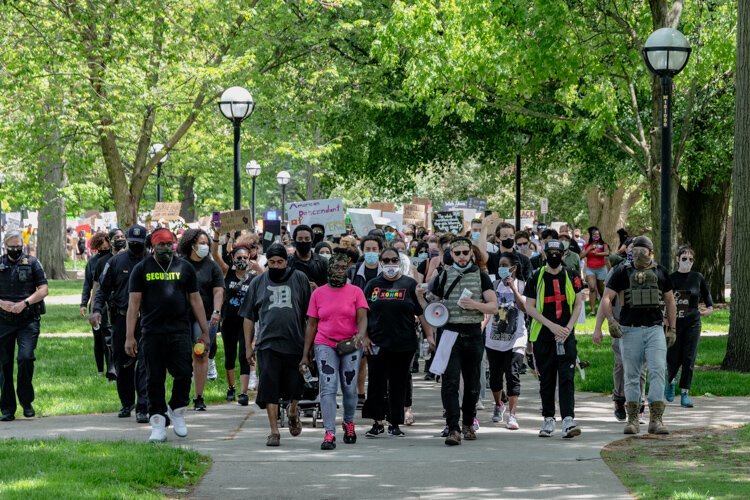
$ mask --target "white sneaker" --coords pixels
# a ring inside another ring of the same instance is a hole
[[[505,410],[506,412],[505,404],[501,401],[499,405],[495,405],[494,411],[493,414],[492,421],[496,423],[501,422],[503,422],[504,418]]]
[[[415,418],[411,407],[407,407],[405,410],[404,421],[405,425],[409,426],[414,424],[415,420]]]
[[[217,372],[215,359],[210,359],[209,357],[208,362],[207,379],[212,381],[217,379],[218,378],[218,374]]]
[[[254,391],[257,389],[258,381],[257,375],[255,371],[251,371],[249,381],[249,390]]]
[[[567,416],[563,420],[563,425],[562,423],[563,431],[563,438],[572,438],[581,434],[581,430],[577,427],[575,422],[572,417]]]
[[[555,429],[555,417],[545,417],[544,422],[539,432],[539,437],[550,437],[554,433]]]
[[[175,434],[180,437],[185,437],[188,435],[188,431],[185,420],[185,414],[187,410],[187,406],[173,410],[168,407],[168,414],[170,418],[173,428]]]
[[[508,415],[508,420],[506,425],[507,429],[512,430],[518,430],[520,427],[515,416],[511,414]]]
[[[485,407],[482,402],[481,399],[479,399],[476,404],[475,409],[478,410],[485,410]]]
[[[165,417],[159,414],[155,414],[150,417],[150,422],[152,429],[151,434],[149,438],[149,442],[164,442],[167,440],[166,427],[166,421]]]

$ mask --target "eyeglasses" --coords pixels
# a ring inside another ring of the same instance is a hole
[[[392,258],[383,258],[381,259],[382,263],[387,264],[398,264],[400,261],[400,259],[396,257]]]
[[[683,262],[694,262],[694,258],[688,257],[682,257],[679,259]]]
[[[528,246],[529,242],[527,241],[518,241],[516,242],[519,247]]]
[[[243,260],[247,261],[251,259],[247,256],[239,256],[234,258],[236,259],[234,260]]]
[[[347,270],[347,266],[332,266],[331,269],[335,272],[346,272]]]
[[[471,254],[472,253],[471,250],[467,250],[459,251],[454,250],[453,253],[457,256],[467,256]]]

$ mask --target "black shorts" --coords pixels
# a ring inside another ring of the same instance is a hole
[[[301,359],[301,354],[285,354],[269,349],[262,349],[256,353],[260,373],[256,398],[256,404],[263,409],[269,404],[278,404],[280,400],[288,400],[297,401],[302,398],[303,386],[304,382],[299,370],[299,363]]]

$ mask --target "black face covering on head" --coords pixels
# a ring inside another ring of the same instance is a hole
[[[118,251],[122,249],[127,245],[127,241],[125,240],[114,240],[113,245],[114,249]]]
[[[268,270],[270,280],[277,283],[283,280],[284,276],[287,272],[287,268],[281,268],[283,269],[269,267]]]
[[[562,255],[558,253],[554,253],[552,254],[548,254],[547,257],[547,263],[552,269],[556,269],[557,268],[561,265],[562,261]]]
[[[444,264],[449,266],[453,264],[454,262],[451,252],[450,248],[446,248],[443,253],[443,262]]]
[[[136,242],[129,242],[128,245],[129,250],[135,255],[142,255],[146,246],[142,243]]]
[[[7,254],[10,259],[14,261],[18,260],[21,256],[23,252],[21,248],[17,248],[9,247],[7,249]]]
[[[313,240],[312,245],[316,245],[321,242],[324,238],[324,234],[321,232],[314,232],[313,235]]]
[[[514,247],[514,243],[515,243],[513,238],[507,238],[502,240],[501,241],[501,246],[504,248],[511,249]]]
[[[297,251],[300,255],[305,256],[309,254],[311,250],[312,244],[312,242],[306,241],[295,241],[295,247]]]

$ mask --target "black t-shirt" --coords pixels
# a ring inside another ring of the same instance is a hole
[[[543,276],[545,293],[542,314],[545,318],[559,325],[566,326],[571,318],[571,311],[573,304],[568,304],[566,293],[566,283],[565,274],[566,272],[576,294],[582,291],[583,285],[581,278],[563,267],[563,271],[556,274],[545,272]],[[537,299],[539,274],[543,269],[539,269],[534,272],[530,280],[526,282],[524,294],[527,298]],[[545,326],[542,327],[536,341],[555,341],[553,333]]]
[[[531,261],[524,255],[514,250],[513,253],[519,262],[517,275],[519,279],[526,281],[530,278],[532,271]],[[494,277],[497,276],[500,258],[505,249],[501,248],[499,252],[492,252],[488,253],[488,259],[487,266],[488,274]]]
[[[369,306],[368,317],[368,334],[374,344],[391,351],[402,352],[415,351],[417,344],[415,317],[423,314],[423,310],[418,301],[416,294],[416,282],[412,277],[402,276],[395,281],[389,281],[381,275],[368,282],[364,290],[364,294]]]
[[[224,278],[218,265],[209,257],[204,258],[199,261],[195,261],[187,257],[183,259],[190,263],[195,270],[198,282],[198,288],[206,315],[206,319],[210,318],[214,310],[213,291],[214,288],[224,288],[225,284]]]
[[[652,308],[641,308],[633,309],[623,300],[620,316],[620,324],[633,327],[652,326],[661,325],[663,322],[663,311],[661,306]],[[611,276],[605,286],[618,293],[623,292],[630,287],[630,280],[628,272],[629,266],[622,265],[615,268]],[[657,277],[659,289],[664,293],[672,291],[673,287],[672,281],[668,273],[664,267],[658,265],[655,270]]]
[[[328,262],[317,254],[312,253],[310,260],[305,261],[300,259],[295,255],[289,258],[288,266],[292,268],[303,272],[308,277],[308,281],[313,281],[318,287],[327,284],[328,274]]]
[[[422,275],[425,280],[426,278],[427,266],[429,262],[429,259],[426,259],[418,264],[417,267],[417,272],[421,275]]]
[[[175,257],[169,266],[163,269],[153,258],[149,258],[136,264],[131,273],[129,285],[129,292],[142,292],[141,311],[141,324],[143,333],[172,332],[190,332],[190,312],[191,308],[188,294],[198,292],[197,277],[193,266],[183,259]]]
[[[368,283],[378,276],[378,271],[379,271],[378,267],[372,268],[373,269],[366,267],[368,266],[364,266],[364,269],[365,283]]]
[[[699,303],[703,301],[707,307],[713,307],[713,303],[711,295],[703,275],[698,272],[692,271],[687,273],[675,272],[670,275],[672,282],[677,312],[677,322],[693,322],[700,319],[700,312],[698,308]]]
[[[222,316],[225,321],[241,320],[239,312],[244,302],[249,287],[252,280],[255,276],[246,270],[244,281],[239,278],[234,269],[229,269],[225,278],[225,289],[223,313]]]

